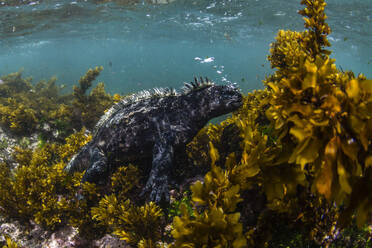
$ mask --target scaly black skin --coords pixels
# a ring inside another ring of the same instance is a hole
[[[212,118],[234,111],[242,105],[242,96],[237,88],[230,85],[203,85],[195,80],[192,87],[188,85],[192,89],[181,94],[162,96],[156,96],[136,101],[120,109],[114,113],[98,129],[92,140],[82,148],[78,154],[73,157],[65,169],[69,172],[80,171],[87,169],[82,180],[99,184],[104,184],[116,167],[130,163],[141,166],[144,171],[148,170],[152,163],[146,185],[142,194],[150,193],[148,199],[159,203],[164,198],[169,201],[168,185],[170,172],[175,151],[182,149],[189,143],[201,128]]]

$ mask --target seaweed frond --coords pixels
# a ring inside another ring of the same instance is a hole
[[[192,193],[192,202],[194,209],[191,215],[186,207],[183,203],[180,208],[182,214],[180,217],[176,216],[173,220],[173,227],[172,234],[175,239],[175,243],[172,247],[214,247],[218,246],[225,247],[246,247],[247,241],[242,232],[243,230],[242,225],[239,221],[240,217],[240,213],[235,211],[237,205],[241,200],[239,192],[239,185],[233,185],[229,179],[229,172],[217,167],[215,163],[219,156],[217,150],[210,143],[210,155],[212,163],[212,170],[206,174],[204,179],[204,183],[198,182],[191,187]]]
[[[42,80],[33,85],[30,78],[23,78],[21,72],[13,73],[1,78],[3,82],[0,86],[0,124],[7,129],[16,135],[29,136],[36,133],[45,140],[49,140],[62,142],[64,138],[74,132],[74,130],[79,130],[83,127],[92,129],[104,111],[120,98],[119,94],[114,97],[105,92],[103,83],[99,83],[90,93],[88,91],[92,84],[103,68],[98,66],[94,69],[89,69],[85,75],[79,81],[79,86],[74,86],[72,94],[62,94],[62,88],[56,85],[57,78],[53,77],[47,81]]]
[[[161,239],[161,222],[162,210],[155,203],[151,202],[141,206],[134,206],[129,199],[124,201],[119,201],[114,194],[102,198],[97,207],[92,208],[92,215],[94,219],[105,225],[109,226],[113,233],[130,244],[136,244],[143,240],[150,240],[154,243]]]
[[[13,241],[9,236],[5,235],[6,245],[3,246],[3,248],[18,248],[20,247],[17,242]]]

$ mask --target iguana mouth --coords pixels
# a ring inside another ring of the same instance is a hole
[[[242,106],[243,102],[242,101],[242,96],[240,95],[236,95],[238,96],[233,97],[229,103],[228,105],[234,107],[238,107]]]

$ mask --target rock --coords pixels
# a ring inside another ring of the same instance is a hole
[[[93,245],[96,247],[105,248],[130,248],[130,246],[128,245],[123,241],[116,237],[106,234],[105,236],[98,240],[93,241]]]
[[[6,132],[0,127],[0,162],[8,162],[13,169],[16,165],[12,157],[12,153],[14,152],[14,146],[18,143],[16,138],[10,135]]]
[[[36,133],[31,135],[28,137],[18,137],[12,134],[1,127],[0,128],[0,162],[5,162],[9,165],[11,169],[13,169],[18,165],[14,160],[12,156],[14,152],[14,147],[18,146],[22,147],[26,147],[31,149],[35,149],[38,145],[39,141],[38,139],[38,135]]]
[[[31,231],[17,221],[13,222],[3,223],[0,226],[0,243],[5,241],[4,235],[9,236],[13,241],[17,242],[20,247],[35,248],[61,248],[59,247],[68,248],[76,248],[80,247],[89,248],[89,247],[96,248],[131,248],[126,243],[118,238],[108,234],[99,239],[91,241],[84,239],[80,237],[76,228],[69,226],[65,226],[60,228],[54,232],[44,230],[38,225],[34,223],[31,223]]]

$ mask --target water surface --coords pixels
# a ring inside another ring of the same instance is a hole
[[[169,4],[155,4],[142,3],[126,5],[111,2],[101,3],[95,1],[47,0],[42,1],[24,1],[28,3],[20,6],[5,6],[4,1],[0,1],[0,56],[0,75],[23,69],[25,76],[33,76],[35,81],[57,75],[59,84],[74,85],[90,66],[105,66],[98,81],[104,81],[109,92],[125,93],[158,86],[180,87],[183,82],[191,80],[195,75],[207,76],[218,83],[229,82],[237,82],[244,91],[262,88],[261,80],[272,71],[266,59],[269,47],[279,29],[303,30],[302,17],[296,13],[301,8],[300,0],[232,0],[228,1],[204,0],[178,0]],[[352,70],[356,73],[362,72],[372,78],[372,27],[371,22],[372,0],[329,0],[326,12],[329,18],[328,22],[333,31],[330,37],[333,53],[332,57],[337,59],[337,65],[346,70]]]

